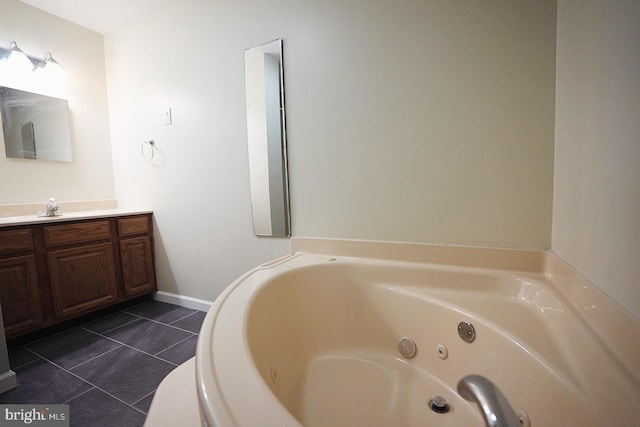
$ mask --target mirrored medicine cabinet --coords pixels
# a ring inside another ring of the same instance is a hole
[[[246,107],[250,185],[254,235],[259,236],[290,236],[290,224],[285,123],[283,58],[282,53],[282,40],[278,39],[268,43],[244,50]]]
[[[2,118],[2,127],[6,157],[11,158],[43,160],[72,161],[72,156],[70,132],[69,110],[67,100],[47,96],[11,88],[0,86],[0,114]]]

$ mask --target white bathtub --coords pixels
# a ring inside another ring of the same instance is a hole
[[[196,354],[196,381],[202,424],[219,427],[360,426],[485,426],[477,406],[459,397],[455,386],[465,375],[478,374],[491,380],[521,415],[529,418],[532,426],[640,426],[640,325],[550,253],[361,242],[312,241],[300,238],[293,246],[329,254],[299,253],[257,268],[235,281],[215,302],[203,323]],[[417,346],[416,356],[406,360],[398,351],[398,340],[409,336]],[[466,343],[458,335],[458,322],[471,321],[477,334],[474,342]],[[443,395],[451,409],[446,415],[433,412],[427,405],[433,395]]]

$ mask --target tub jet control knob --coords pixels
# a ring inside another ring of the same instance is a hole
[[[430,400],[429,405],[432,410],[437,413],[447,413],[449,410],[449,406],[447,403],[445,398],[441,396],[437,395]]]
[[[476,336],[475,328],[470,322],[466,321],[461,321],[458,325],[458,333],[461,339],[467,343],[473,342]]]

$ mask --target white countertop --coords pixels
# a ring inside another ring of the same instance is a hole
[[[89,219],[110,217],[152,213],[153,211],[149,209],[108,209],[104,210],[95,210],[79,212],[63,212],[62,215],[54,217],[38,217],[37,214],[31,215],[7,217],[0,217],[0,228],[12,226],[36,224],[54,222],[61,222],[85,219]]]

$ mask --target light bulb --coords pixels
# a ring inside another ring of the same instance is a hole
[[[18,72],[23,72],[32,71],[34,67],[32,62],[27,56],[17,45],[15,41],[11,43],[11,49],[12,51],[8,59],[9,66]]]
[[[2,60],[0,78],[0,82],[2,85],[22,90],[29,90],[29,77],[33,69],[33,65],[29,58],[18,48],[15,42],[11,42],[11,54],[6,60]]]

